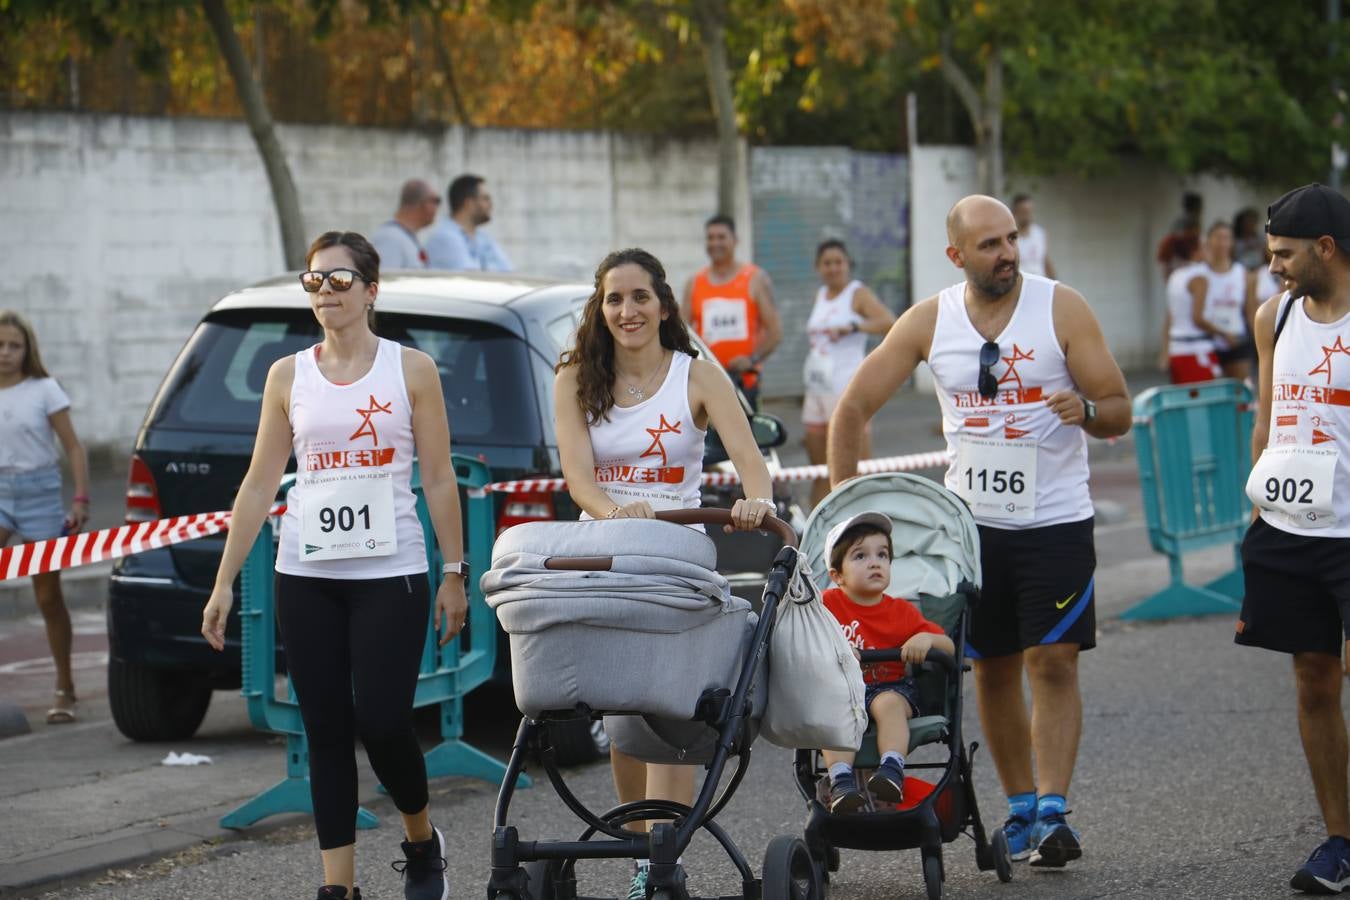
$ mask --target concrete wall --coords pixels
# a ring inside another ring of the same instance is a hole
[[[0,308],[17,308],[33,320],[47,364],[72,397],[74,423],[87,444],[127,450],[160,378],[204,311],[223,294],[283,270],[278,231],[267,181],[246,126],[238,122],[56,114],[0,113],[0,246],[5,247],[5,277],[0,280]],[[300,194],[308,235],[336,227],[368,232],[392,214],[399,186],[407,177],[424,176],[444,191],[449,178],[467,170],[488,178],[494,199],[493,232],[521,271],[589,280],[602,255],[619,246],[643,245],[662,259],[677,286],[704,262],[701,225],[716,203],[716,145],[710,141],[681,142],[587,132],[451,129],[435,133],[339,127],[282,126],[280,132]],[[737,204],[744,247],[753,247],[745,190]]]
[[[1181,194],[1188,189],[1200,192],[1205,200],[1205,227],[1218,218],[1230,221],[1237,210],[1248,205],[1261,210],[1288,187],[1259,187],[1214,177],[1181,178],[1151,166],[1127,166],[1116,175],[1088,180],[1066,177],[1011,180],[1007,194],[1030,193],[1036,201],[1036,219],[1047,231],[1050,256],[1061,280],[1079,290],[1092,305],[1118,361],[1126,368],[1150,367],[1157,356],[1164,311],[1163,283],[1154,257],[1156,246],[1180,212]],[[918,146],[911,156],[911,294],[915,303],[962,278],[946,257],[945,216],[954,202],[977,189],[974,152],[968,147]]]

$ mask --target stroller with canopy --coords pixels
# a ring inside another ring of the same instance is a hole
[[[940,744],[948,750],[945,761],[907,764],[906,772],[926,771],[937,775],[935,782],[906,777],[904,805],[897,807],[870,799],[866,812],[832,815],[827,807],[828,779],[818,750],[797,750],[794,765],[798,786],[810,810],[804,838],[814,860],[830,872],[839,870],[839,847],[868,850],[920,849],[927,896],[933,900],[943,897],[944,868],[943,846],[967,831],[974,841],[978,868],[995,870],[1001,882],[1012,879],[1012,862],[1006,836],[1000,827],[987,837],[978,809],[972,777],[972,757],[979,744],[964,745],[962,737],[962,674],[968,607],[977,600],[981,574],[978,530],[970,511],[957,496],[929,479],[907,474],[878,474],[850,480],[832,492],[812,511],[800,544],[818,586],[829,587],[825,541],[830,528],[860,512],[877,512],[891,519],[894,550],[888,594],[912,600],[927,619],[941,626],[956,645],[956,658],[935,649],[914,673],[919,690],[919,715],[909,721],[910,745],[905,755],[926,744]],[[858,769],[875,768],[879,762],[875,725],[871,725],[853,765]],[[900,661],[900,649],[862,651],[863,664]]]
[[[764,709],[766,655],[778,605],[800,572],[796,535],[788,524],[771,517],[763,525],[785,541],[767,575],[760,617],[744,599],[732,595],[725,579],[715,571],[715,551],[709,537],[685,524],[721,526],[731,522],[728,510],[703,509],[661,512],[656,520],[628,519],[531,523],[514,527],[498,537],[482,588],[509,637],[516,702],[523,715],[495,809],[488,900],[578,900],[575,862],[584,859],[649,859],[647,897],[662,900],[689,900],[680,857],[701,828],[723,846],[739,873],[745,900],[812,900],[821,896],[821,879],[803,840],[795,835],[776,836],[766,852],[762,879],[756,877],[742,853],[715,820],[744,777]],[[614,746],[645,762],[702,763],[708,773],[692,807],[671,801],[642,800],[595,813],[568,788],[557,766],[549,731],[580,716],[592,721],[603,716]],[[537,757],[558,797],[585,825],[574,841],[526,841],[508,821],[510,803],[527,755]],[[654,821],[649,834],[624,827],[643,820]],[[720,795],[716,793],[733,756],[736,767]]]

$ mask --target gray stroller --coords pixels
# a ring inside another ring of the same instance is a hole
[[[764,709],[766,653],[779,602],[799,573],[796,535],[786,523],[771,517],[763,525],[785,541],[767,576],[760,616],[754,615],[748,602],[731,594],[725,579],[716,572],[713,541],[687,523],[720,527],[731,520],[725,509],[660,512],[658,519],[531,523],[514,527],[498,537],[482,589],[509,637],[516,702],[523,715],[495,808],[488,900],[579,900],[574,864],[580,859],[650,859],[646,896],[663,900],[688,900],[684,871],[677,861],[701,828],[721,844],[739,873],[745,900],[814,900],[823,892],[818,871],[801,836],[782,835],[770,842],[760,880],[728,834],[714,821],[743,780]],[[558,768],[549,730],[579,718],[603,720],[615,747],[646,762],[703,764],[708,773],[692,807],[671,801],[645,800],[593,812],[568,788]],[[517,779],[529,755],[537,757],[558,797],[585,825],[576,840],[525,841],[507,818]],[[646,833],[624,827],[645,820],[660,820]],[[719,796],[718,788],[733,756],[736,768]]]

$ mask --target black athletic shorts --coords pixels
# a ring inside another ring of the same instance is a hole
[[[1223,349],[1216,349],[1215,354],[1219,362],[1224,365],[1235,362],[1250,360],[1253,356],[1255,347],[1254,342],[1245,339],[1244,342],[1236,346]]]
[[[1093,536],[1094,518],[1075,522],[1017,530],[980,526],[982,569],[981,599],[972,611],[966,651],[971,658],[1007,656],[1041,644],[1076,643],[1082,651],[1094,648],[1096,635],[1094,590],[1095,550]]]
[[[1288,653],[1319,652],[1341,657],[1343,642],[1350,639],[1350,538],[1316,537],[1288,533],[1258,518],[1248,529],[1241,547],[1245,587],[1235,643]]]

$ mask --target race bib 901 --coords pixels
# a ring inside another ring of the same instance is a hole
[[[329,470],[300,476],[297,481],[302,503],[299,555],[302,562],[393,555],[397,550],[392,474],[381,471]]]

